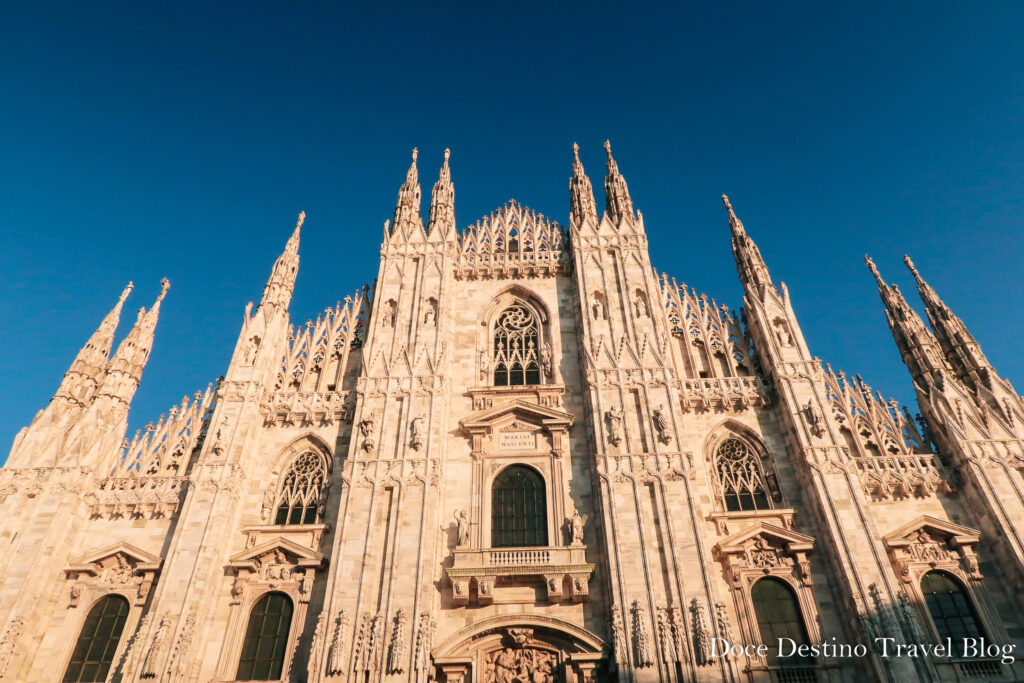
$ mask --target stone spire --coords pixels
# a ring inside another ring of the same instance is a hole
[[[418,151],[415,147],[412,151],[412,161],[407,173],[406,179],[399,190],[394,215],[391,235],[407,236],[418,227],[422,230],[421,205],[421,190],[418,179],[417,159]]]
[[[979,384],[992,390],[992,376],[994,372],[978,343],[968,330],[962,320],[956,316],[942,300],[935,291],[921,276],[909,256],[904,255],[904,262],[913,275],[921,298],[924,303],[931,327],[946,358],[959,378],[966,384],[977,389]]]
[[[610,141],[605,140],[604,147],[607,153],[606,175],[605,182],[606,210],[613,224],[619,224],[624,217],[633,217],[633,204],[629,194],[628,187],[624,178],[619,171],[617,164],[612,155]]]
[[[300,212],[295,228],[287,243],[283,252],[274,265],[263,294],[260,306],[261,309],[265,308],[287,310],[290,303],[299,264],[299,249],[301,228],[304,222],[305,212]]]
[[[573,173],[569,183],[570,193],[570,226],[578,229],[589,217],[595,226],[597,221],[596,206],[591,181],[585,172],[579,157],[579,145],[574,142],[572,147],[574,158],[572,169]]]
[[[454,187],[452,182],[449,164],[450,151],[447,147],[444,151],[443,163],[439,173],[439,177],[432,190],[429,220],[429,235],[437,234],[443,238],[447,238],[454,233],[455,228],[454,205]],[[416,205],[418,215],[418,199]],[[414,172],[415,166],[409,171]]]
[[[727,195],[722,194],[722,201],[727,210],[732,238],[731,243],[740,279],[744,286],[761,287],[772,287],[772,281],[767,267],[756,244],[746,233],[742,223],[735,213]]]
[[[7,467],[50,466],[54,464],[65,442],[66,435],[83,416],[96,399],[97,392],[107,375],[110,352],[124,302],[134,286],[129,282],[113,308],[106,316],[78,354],[63,378],[49,405],[38,413],[29,426],[21,430],[15,441],[7,461]]]
[[[929,379],[941,387],[944,366],[940,347],[934,336],[927,328],[920,316],[909,306],[896,284],[888,285],[882,278],[875,264],[869,256],[865,256],[865,262],[875,278],[884,307],[888,324],[901,355],[914,381],[927,384]]]
[[[170,286],[168,279],[162,279],[160,293],[151,309],[139,308],[137,320],[128,334],[121,342],[109,364],[102,383],[96,393],[96,398],[82,417],[68,432],[66,445],[57,456],[57,464],[68,466],[104,466],[111,458],[115,458],[127,428],[127,418],[131,403],[150,355],[161,304]]]
[[[98,396],[112,397],[129,405],[139,384],[153,344],[155,328],[158,321],[161,303],[170,287],[170,282],[165,277],[161,282],[161,290],[152,307],[147,312],[145,308],[139,309],[137,320],[130,332],[122,341],[108,366],[106,376],[98,392]]]
[[[116,304],[106,316],[78,354],[65,375],[53,399],[54,403],[66,405],[72,404],[81,407],[87,407],[94,397],[96,389],[102,382],[107,369],[114,338],[124,303],[133,288],[133,283],[129,282],[121,294]]]

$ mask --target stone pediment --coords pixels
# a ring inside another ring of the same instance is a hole
[[[284,553],[295,567],[320,567],[324,561],[323,555],[309,548],[282,537],[278,537],[255,547],[249,548],[231,557],[228,566],[238,569],[249,569],[254,570],[258,568],[260,559],[277,551]]]
[[[479,410],[460,420],[460,428],[469,433],[479,430],[489,431],[496,428],[504,428],[511,424],[517,423],[530,428],[545,428],[549,430],[553,428],[568,429],[574,424],[574,417],[570,414],[548,407],[542,406],[519,399],[515,399],[486,409]]]
[[[972,546],[980,541],[980,531],[930,516],[924,515],[903,526],[882,538],[888,548],[904,547],[914,542],[922,532],[945,539],[954,547],[963,546]]]
[[[553,408],[519,399],[514,399],[491,407],[476,411],[460,421],[460,428],[472,438],[473,457],[480,458],[486,451],[494,449],[495,434],[507,440],[504,447],[514,450],[535,451],[540,447],[537,438],[529,435],[544,430],[551,436],[550,450],[557,457],[562,454],[568,439],[568,433],[574,422],[572,415]],[[516,433],[524,435],[522,439],[516,439]]]
[[[756,537],[761,537],[773,545],[784,547],[790,552],[807,552],[813,548],[814,541],[813,537],[790,530],[766,522],[762,522],[732,535],[719,542],[718,547],[721,552],[728,554],[739,553],[743,552],[748,541]]]
[[[106,547],[91,552],[71,562],[65,571],[78,573],[93,574],[98,574],[107,563],[105,561],[120,556],[132,565],[136,571],[157,571],[162,563],[161,558],[122,541]]]

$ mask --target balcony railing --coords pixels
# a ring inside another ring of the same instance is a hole
[[[454,563],[447,571],[453,586],[453,599],[458,604],[466,604],[473,599],[483,604],[493,601],[493,591],[500,581],[525,578],[543,581],[549,601],[558,602],[567,596],[577,601],[585,599],[588,593],[588,583],[595,566],[586,561],[586,545],[576,545],[564,547],[528,547],[472,549],[460,547],[454,551]]]

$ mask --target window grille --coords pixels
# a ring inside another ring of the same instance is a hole
[[[273,592],[262,596],[252,609],[243,644],[236,680],[277,680],[281,679],[292,616],[293,608],[291,600],[283,593]]]
[[[796,654],[779,660],[779,638],[790,638],[798,645],[809,644],[809,639],[796,596],[791,587],[781,580],[773,578],[765,578],[756,582],[751,591],[751,595],[762,644],[766,646],[768,652],[766,659],[768,664],[784,663],[788,666],[810,666],[814,661],[812,657],[801,657]]]
[[[275,524],[279,525],[290,524],[310,524],[317,522],[317,513],[320,503],[321,494],[327,475],[324,459],[310,450],[299,455],[292,463],[282,482]]]
[[[96,603],[89,612],[80,633],[67,669],[63,678],[64,683],[89,683],[105,681],[114,658],[129,611],[128,601],[120,595],[108,595]]]
[[[731,438],[721,443],[716,456],[716,466],[725,506],[727,511],[738,511],[767,509],[771,507],[764,479],[755,455],[744,443],[737,439]]]
[[[538,326],[534,315],[524,306],[516,304],[501,313],[495,325],[494,338],[494,385],[499,386],[530,385],[540,384],[540,369],[538,361],[539,348],[538,343]]]
[[[967,595],[959,583],[944,573],[932,570],[922,577],[921,587],[929,613],[941,639],[952,638],[956,640],[963,638],[978,638],[983,636],[977,617]]]
[[[545,484],[541,475],[531,468],[523,465],[512,465],[499,473],[492,486],[492,547],[547,546],[547,529]]]

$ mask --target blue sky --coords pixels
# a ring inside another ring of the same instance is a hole
[[[292,319],[310,318],[374,277],[383,220],[390,217],[412,146],[419,146],[421,178],[428,196],[445,147],[450,147],[460,229],[511,198],[566,223],[572,141],[576,141],[596,188],[603,186],[603,141],[608,137],[649,232],[654,266],[726,304],[739,306],[740,294],[719,194],[728,193],[776,278],[786,282],[813,353],[904,402],[914,399],[862,255],[871,252],[885,276],[914,291],[900,258],[905,251],[975,334],[1000,373],[1024,387],[1024,359],[1019,352],[1024,212],[1024,6],[1014,2],[964,3],[597,3],[414,3],[296,3],[290,6],[253,3],[6,3],[0,14],[0,317],[6,360],[0,373],[0,459],[18,430],[48,401],[75,354],[130,279],[136,283],[121,329],[123,335],[139,306],[150,306],[163,276],[171,279],[151,359],[130,415],[132,432],[225,371],[247,301],[257,299],[300,209],[307,212]]]

